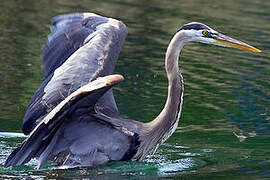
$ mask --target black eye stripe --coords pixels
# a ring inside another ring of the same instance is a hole
[[[206,25],[199,23],[190,23],[192,24],[187,24],[181,27],[178,31],[185,30],[193,30],[191,29],[196,30],[201,30],[205,29],[210,30]]]
[[[182,30],[198,30],[196,31],[202,30],[202,34],[204,37],[216,39],[218,38],[218,33],[212,32],[211,33],[212,29],[205,25],[201,23],[193,22],[194,23],[190,23],[182,26],[177,32],[178,32]]]

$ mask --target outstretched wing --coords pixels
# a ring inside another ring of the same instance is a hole
[[[45,116],[70,94],[89,82],[97,78],[112,74],[114,70],[115,64],[126,36],[127,32],[126,26],[121,22],[117,20],[100,16],[92,13],[78,13],[74,14],[61,15],[52,19],[53,26],[51,29],[51,33],[48,37],[48,41],[43,50],[43,69],[45,80],[33,96],[28,107],[25,115],[22,129],[25,134],[29,134],[36,125]],[[110,90],[100,98],[97,103],[99,106],[114,113],[118,113],[114,98],[111,90]]]
[[[93,81],[81,87],[66,98],[60,103],[49,113],[42,120],[34,129],[26,140],[16,149],[12,152],[6,161],[4,166],[7,167],[20,165],[28,162],[31,158],[38,157],[40,161],[39,168],[42,167],[48,158],[52,158],[59,153],[54,154],[55,150],[64,153],[61,151],[67,151],[76,152],[78,151],[83,152],[95,146],[96,139],[91,137],[91,133],[97,134],[100,130],[95,128],[98,124],[102,129],[109,125],[109,129],[112,133],[117,134],[116,138],[120,138],[113,146],[117,146],[119,156],[124,158],[127,151],[132,151],[134,155],[134,143],[136,139],[136,136],[125,135],[120,131],[115,130],[107,122],[107,126],[105,122],[101,123],[89,114],[94,114],[95,109],[94,108],[96,102],[102,95],[114,85],[125,80],[121,75],[109,75]],[[72,133],[70,130],[66,135],[64,134],[66,125],[72,123]],[[88,146],[84,148],[82,147],[84,138],[86,138]],[[74,149],[72,149],[72,144],[69,144],[70,143],[77,144],[82,143]],[[87,133],[84,132],[84,127],[87,123]],[[66,137],[58,139],[59,134]],[[77,140],[75,134],[81,134]],[[69,141],[68,146],[64,145],[69,138]],[[100,139],[107,143],[106,138]],[[73,116],[80,119],[73,120]],[[107,134],[110,138],[113,134]],[[95,142],[92,146],[88,144]],[[109,147],[113,150],[114,147]],[[85,133],[83,135],[79,132]],[[118,148],[122,145],[121,149]]]

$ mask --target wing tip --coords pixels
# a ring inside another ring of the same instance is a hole
[[[96,16],[100,16],[100,15],[93,13],[89,12],[85,12],[83,13],[82,13],[84,17],[89,17]]]
[[[105,77],[100,77],[93,81],[88,84],[87,84],[83,86],[73,93],[71,94],[72,98],[76,97],[81,94],[86,93],[92,92],[106,87],[110,87],[124,81],[124,77],[122,75],[116,74],[112,74],[114,75],[103,76]]]
[[[17,162],[20,160],[17,156],[18,153],[20,152],[21,146],[20,146],[15,149],[13,151],[8,157],[5,162],[3,166],[4,168],[8,168],[12,166],[14,166],[21,165]]]
[[[99,14],[89,12],[86,12],[82,13],[84,17],[84,18],[95,17],[103,17],[108,18],[108,23],[113,26],[119,29],[121,28],[119,27],[124,27],[126,28],[125,24],[121,21],[113,18],[109,18],[104,16],[99,15]]]
[[[104,77],[104,81],[105,80],[107,84],[112,85],[114,85],[124,81],[124,77],[122,75],[118,74],[113,74],[115,75],[109,75]]]
[[[119,29],[121,25],[125,24],[124,23],[116,19],[110,18],[109,19],[108,23],[113,26]]]

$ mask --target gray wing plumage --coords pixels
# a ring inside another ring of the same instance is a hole
[[[114,70],[115,64],[127,34],[127,29],[123,23],[114,19],[104,17],[90,13],[77,13],[75,14],[61,15],[52,19],[53,26],[47,42],[43,49],[43,69],[45,80],[33,96],[27,109],[23,123],[23,132],[28,135],[40,121],[54,108],[69,95],[80,87],[97,78],[100,77],[112,74]],[[111,114],[118,114],[117,107],[111,89],[99,99],[97,103],[101,110],[104,109],[104,113],[109,109]]]
[[[95,80],[80,88],[69,96],[44,117],[42,121],[38,124],[25,141],[16,149],[12,153],[5,162],[5,167],[20,165],[28,162],[31,158],[38,157],[39,159],[39,164],[38,168],[41,168],[48,160],[52,161],[57,165],[65,165],[69,167],[82,166],[92,166],[102,164],[109,161],[118,160],[128,160],[135,154],[139,143],[137,134],[130,134],[122,130],[114,124],[102,119],[91,116],[95,114],[95,102],[113,85],[122,81],[123,81],[123,77],[119,75],[111,75]]]
[[[101,164],[111,161],[130,160],[136,154],[141,141],[139,135],[142,128],[142,123],[131,120],[127,120],[120,118],[112,93],[111,86],[123,81],[123,77],[119,75],[112,75],[117,58],[127,33],[125,25],[119,21],[89,13],[79,13],[59,16],[53,19],[52,34],[48,37],[48,41],[43,50],[43,69],[45,80],[32,98],[26,113],[23,125],[23,130],[26,134],[30,133],[27,139],[16,149],[11,154],[6,161],[4,167],[20,165],[26,163],[32,158],[36,157],[39,158],[39,169],[48,161],[54,162],[56,166],[65,165],[69,167],[80,166],[92,166]]]

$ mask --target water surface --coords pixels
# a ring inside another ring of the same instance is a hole
[[[20,129],[25,110],[31,97],[43,80],[41,69],[41,47],[46,41],[50,25],[50,18],[58,14],[74,12],[92,12],[122,20],[128,27],[129,33],[119,58],[115,71],[125,76],[125,82],[114,88],[116,99],[122,116],[145,122],[149,121],[159,114],[165,102],[167,94],[167,82],[164,67],[164,57],[167,46],[175,31],[183,24],[193,21],[202,22],[223,33],[257,47],[264,52],[257,54],[238,50],[194,43],[187,45],[181,53],[180,66],[185,82],[185,89],[183,110],[179,126],[173,136],[152,155],[142,162],[115,162],[92,169],[52,169],[49,164],[43,170],[35,170],[36,161],[34,160],[24,166],[5,169],[2,166],[7,156],[24,138],[19,134],[12,134],[0,133],[0,178],[7,178],[82,178],[113,179],[163,177],[191,179],[247,179],[270,179],[270,60],[270,23],[270,1],[258,0],[254,1],[242,0],[213,1],[197,0],[184,1],[178,0],[157,1],[149,0],[131,1],[133,0],[85,1],[78,2],[69,0],[41,1],[28,0],[22,1],[16,0],[1,1],[0,9],[0,77],[1,81],[0,92],[0,131],[21,133]]]

